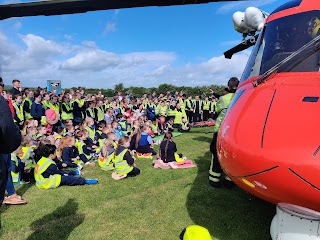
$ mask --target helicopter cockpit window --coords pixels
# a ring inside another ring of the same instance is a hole
[[[255,76],[261,75],[290,55],[294,52],[298,50],[320,34],[320,11],[311,11],[309,12],[301,13],[278,19],[267,24],[265,29],[259,38],[251,55],[241,80],[242,81]],[[317,52],[303,60],[293,68],[288,70],[283,69],[279,72],[284,72],[288,71],[293,72],[319,72],[319,53]]]

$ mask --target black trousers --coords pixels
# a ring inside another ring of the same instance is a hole
[[[209,118],[209,110],[203,110],[203,121],[207,121]]]
[[[196,122],[200,122],[201,120],[201,114],[199,112],[195,112],[193,115],[193,121]]]
[[[191,123],[193,122],[193,112],[191,111],[186,111],[187,119],[188,117],[188,122]]]
[[[72,186],[85,185],[85,179],[81,177],[71,176],[63,176],[61,177],[61,181],[60,185],[62,186],[63,185]]]
[[[219,162],[217,152],[217,147],[216,149],[217,142],[218,132],[215,132],[213,136],[213,138],[210,145],[210,151],[212,154],[212,160],[210,168],[211,171],[217,173],[222,173],[223,171]]]
[[[127,177],[134,177],[140,174],[140,169],[136,167],[134,167],[131,172],[130,171],[127,175]]]

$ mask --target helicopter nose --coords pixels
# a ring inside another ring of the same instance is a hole
[[[318,79],[314,78],[304,78],[304,85],[301,84],[301,78],[297,79],[290,77],[277,86],[273,85],[280,79],[275,79],[273,83],[269,83],[257,88],[248,88],[229,113],[221,126],[218,143],[218,154],[221,164],[225,171],[238,185],[257,196],[274,203],[287,202],[319,210],[320,206],[316,207],[317,200],[320,196],[320,179],[317,174],[320,169],[320,130],[318,126],[320,121],[320,114],[318,114],[320,106],[320,89],[315,87]]]

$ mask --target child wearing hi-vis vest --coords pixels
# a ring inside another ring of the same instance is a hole
[[[47,189],[56,188],[63,185],[73,186],[89,184],[97,184],[99,180],[95,179],[89,179],[87,180],[79,176],[79,171],[65,171],[59,170],[55,163],[52,159],[56,159],[56,147],[53,145],[46,144],[48,145],[41,145],[39,151],[42,157],[38,161],[36,165],[35,172],[35,178],[37,187],[40,188]]]
[[[22,154],[22,147],[20,146],[12,153],[11,154],[11,164],[12,165],[8,166],[9,171],[11,171],[12,180],[14,185],[20,184],[20,182],[24,169],[25,165],[25,161],[20,159],[19,156],[20,155]]]
[[[115,169],[112,175],[112,178],[116,180],[122,179],[128,177],[132,177],[136,176],[140,174],[140,169],[136,167],[135,160],[135,158],[131,156],[130,152],[128,148],[130,145],[130,138],[127,136],[125,136],[120,138],[118,142],[118,146],[114,154],[114,169]]]
[[[67,167],[72,167],[76,168],[79,167],[80,169],[83,167],[79,166],[80,162],[80,159],[83,163],[84,161],[85,166],[95,166],[95,164],[88,161],[86,157],[81,156],[81,158],[78,150],[75,146],[75,141],[74,137],[66,137],[62,139],[60,147],[60,153],[62,153],[61,158],[63,162],[67,164]]]
[[[88,136],[88,135],[87,131],[83,130],[81,130],[76,133],[76,139],[75,147],[77,148],[79,155],[80,160],[86,164],[84,165],[93,166],[94,166],[94,163],[90,163],[89,160],[91,160],[96,152],[92,147],[97,147],[94,144],[91,148],[91,146],[86,145],[85,141],[87,140]]]
[[[107,134],[107,139],[104,143],[100,154],[98,163],[102,170],[108,171],[110,170],[114,170],[114,163],[113,161],[114,157],[114,153],[117,147],[117,145],[115,142],[115,134],[111,132]]]

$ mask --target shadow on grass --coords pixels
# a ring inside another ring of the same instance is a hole
[[[193,140],[202,142],[206,142],[211,143],[212,139],[212,135],[203,135],[205,136],[194,137]]]
[[[78,207],[78,203],[73,199],[69,199],[67,203],[63,206],[58,208],[53,212],[36,221],[31,224],[31,228],[35,231],[26,239],[29,240],[56,239],[62,240],[67,239],[74,229],[81,224],[82,224],[85,218],[84,214],[77,214]]]
[[[210,186],[208,182],[208,171],[211,157],[211,153],[209,151],[195,161],[198,167],[198,174],[187,197],[187,203],[186,203],[189,215],[195,224],[202,226],[208,229],[213,237],[223,240],[231,240],[235,239],[239,240],[246,239],[244,240],[270,239],[269,230],[270,224],[275,212],[275,206],[271,204],[254,197],[248,193],[237,187],[233,189],[229,190],[223,187],[219,189],[215,189]]]

